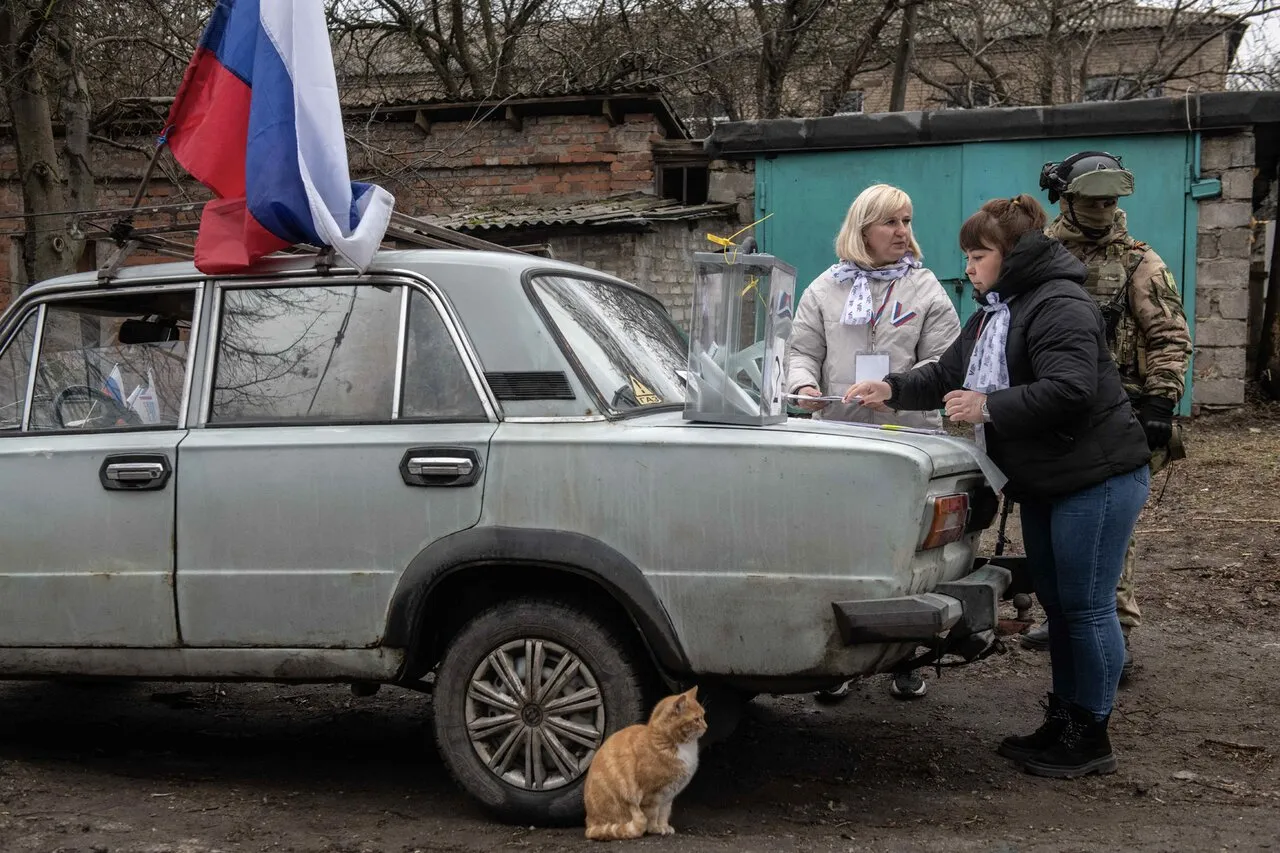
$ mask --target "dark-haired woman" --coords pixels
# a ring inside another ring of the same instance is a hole
[[[1114,771],[1116,763],[1106,731],[1124,659],[1123,636],[1115,610],[1114,594],[1127,544],[1148,493],[1148,447],[1107,348],[1103,321],[1094,301],[1082,288],[1087,268],[1043,232],[1046,214],[1032,196],[990,201],[964,223],[959,239],[982,310],[971,317],[956,343],[936,363],[851,387],[847,397],[903,409],[929,409],[943,405],[951,421],[973,423],[978,441],[1009,478],[1004,494],[1020,503],[1023,537],[1036,592],[1049,617],[1053,685],[1042,726],[1032,735],[1006,738],[998,750],[1037,775],[1066,778]]]

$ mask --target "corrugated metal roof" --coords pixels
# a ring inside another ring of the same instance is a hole
[[[445,216],[420,216],[425,220],[456,231],[479,231],[557,226],[575,226],[598,227],[638,225],[653,221],[675,221],[727,215],[736,208],[733,203],[684,204],[674,200],[639,194],[630,194],[606,199],[577,202],[554,206],[481,210],[473,209]]]

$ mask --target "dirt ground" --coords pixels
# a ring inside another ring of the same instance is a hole
[[[691,851],[1159,851],[1280,849],[1280,406],[1198,420],[1188,434],[1191,459],[1158,478],[1140,527],[1140,591],[1146,624],[1132,636],[1139,671],[1120,697],[1112,728],[1121,768],[1116,775],[1062,783],[1027,777],[992,751],[1000,736],[1034,727],[1048,682],[1047,657],[1010,643],[1008,652],[932,680],[927,698],[907,704],[888,698],[883,677],[866,681],[847,702],[827,708],[806,697],[760,698],[735,738],[705,751],[701,770],[674,810],[678,836],[631,843],[640,849]],[[313,851],[317,853],[596,849],[575,830],[534,830],[493,823],[453,787],[430,741],[428,699],[398,690],[359,700],[340,688],[144,684],[121,686],[0,683],[0,850],[75,853],[211,853],[215,851]]]

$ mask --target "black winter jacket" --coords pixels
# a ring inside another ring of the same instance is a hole
[[[987,395],[991,422],[984,427],[988,454],[1010,479],[1005,492],[1013,500],[1051,499],[1087,488],[1145,465],[1151,456],[1144,433],[1136,418],[1107,347],[1103,321],[1096,303],[1082,287],[1087,269],[1057,241],[1037,231],[1023,235],[1004,261],[994,290],[1009,304],[1010,324],[1006,353],[1011,387]],[[889,406],[904,409],[932,409],[942,407],[944,394],[962,387],[969,360],[978,338],[984,312],[977,312],[939,361],[885,378],[894,390]]]

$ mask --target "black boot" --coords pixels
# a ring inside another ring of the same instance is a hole
[[[1053,693],[1048,693],[1046,703],[1040,703],[1045,711],[1044,721],[1034,733],[1026,736],[1011,736],[1004,739],[997,750],[1000,755],[1023,763],[1031,757],[1048,749],[1056,743],[1070,718],[1067,708],[1067,704]]]
[[[1038,776],[1070,779],[1094,773],[1111,773],[1116,771],[1117,762],[1111,748],[1107,731],[1109,716],[1100,721],[1095,720],[1092,713],[1073,704],[1066,703],[1069,714],[1069,718],[1056,743],[1044,751],[1026,760],[1023,767],[1027,772]]]

